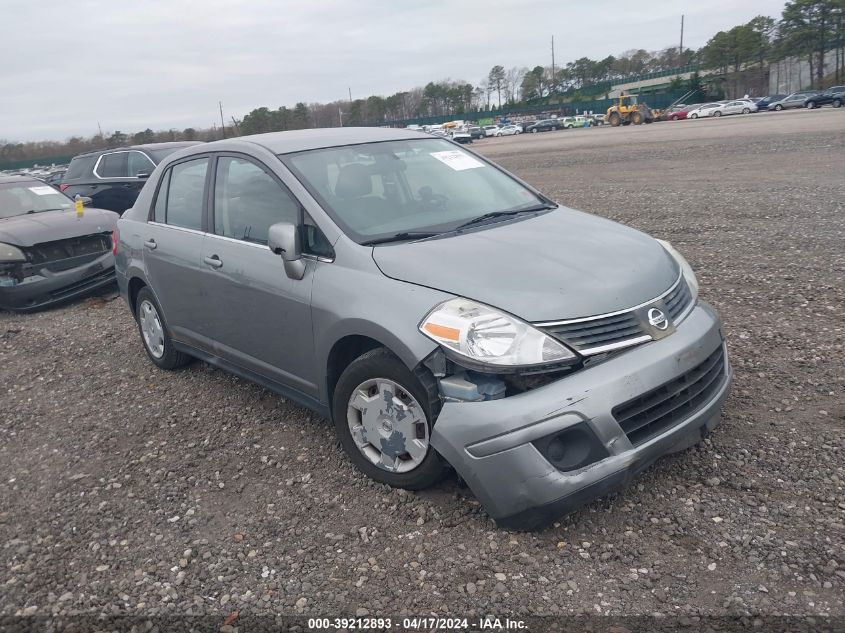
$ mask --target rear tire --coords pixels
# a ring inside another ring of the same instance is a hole
[[[377,348],[366,353],[356,359],[344,370],[335,386],[332,403],[333,422],[342,447],[354,465],[365,474],[376,481],[395,487],[411,490],[419,490],[433,485],[443,477],[447,469],[447,464],[430,444],[432,421],[439,412],[440,403],[433,377],[428,374],[417,375],[409,370],[402,361],[385,348]]]
[[[152,292],[147,286],[139,291],[136,301],[136,320],[144,349],[151,361],[160,369],[171,370],[186,365],[191,361],[191,357],[175,349],[161,310]]]
[[[837,108],[841,107],[842,105],[842,101],[839,99],[834,99],[832,103],[832,107]]]
[[[745,108],[742,110],[742,114],[748,114],[750,113],[750,109],[749,108]]]
[[[713,116],[718,118],[722,116],[722,112],[718,110],[717,109],[714,113],[713,111]]]
[[[812,101],[808,101],[805,105],[806,108],[809,109],[814,109],[815,107],[815,103]]]

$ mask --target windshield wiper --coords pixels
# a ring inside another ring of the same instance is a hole
[[[377,238],[361,242],[362,245],[369,246],[394,242],[413,240],[422,239],[436,236],[442,234],[439,232],[427,232],[418,231],[414,232],[400,232],[393,235]]]
[[[31,209],[25,212],[25,214],[33,214],[42,212],[55,211],[60,211],[65,209],[59,208],[50,208],[48,209]]]
[[[524,213],[532,213],[544,210],[549,210],[554,208],[558,205],[553,205],[544,203],[528,207],[524,207],[487,213],[477,217],[457,226],[452,230],[457,230],[482,223],[494,218],[517,215]]]

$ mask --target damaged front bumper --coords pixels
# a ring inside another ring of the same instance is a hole
[[[432,445],[459,473],[488,512],[502,527],[534,529],[620,486],[663,455],[691,446],[718,423],[721,407],[729,391],[731,372],[718,315],[707,304],[699,303],[671,336],[637,347],[537,389],[501,399],[478,402],[445,402],[435,424],[431,439]]]
[[[28,265],[20,276],[14,271],[0,271],[0,308],[15,311],[34,311],[81,296],[114,283],[114,257],[111,250],[93,259],[89,256],[80,257],[81,265],[75,266],[68,260],[71,267],[58,271],[51,271],[47,265],[36,267]]]

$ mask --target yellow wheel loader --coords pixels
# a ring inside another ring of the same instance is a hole
[[[655,114],[645,103],[637,103],[637,99],[636,95],[620,95],[618,99],[618,103],[608,108],[605,119],[606,122],[615,127],[621,125],[651,123],[656,119]]]

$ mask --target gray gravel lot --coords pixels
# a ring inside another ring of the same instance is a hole
[[[600,128],[485,140],[473,146],[565,204],[609,217],[671,240],[698,271],[703,297],[722,311],[736,376],[722,423],[705,443],[659,462],[625,490],[595,502],[540,533],[510,533],[497,529],[455,477],[433,490],[415,495],[373,483],[349,466],[325,421],[259,387],[196,362],[184,371],[162,373],[147,361],[128,310],[120,300],[94,299],[35,315],[0,314],[0,614],[118,613],[148,615],[190,613],[384,614],[652,614],[845,614],[845,166],[845,110],[828,109],[616,128]]]

